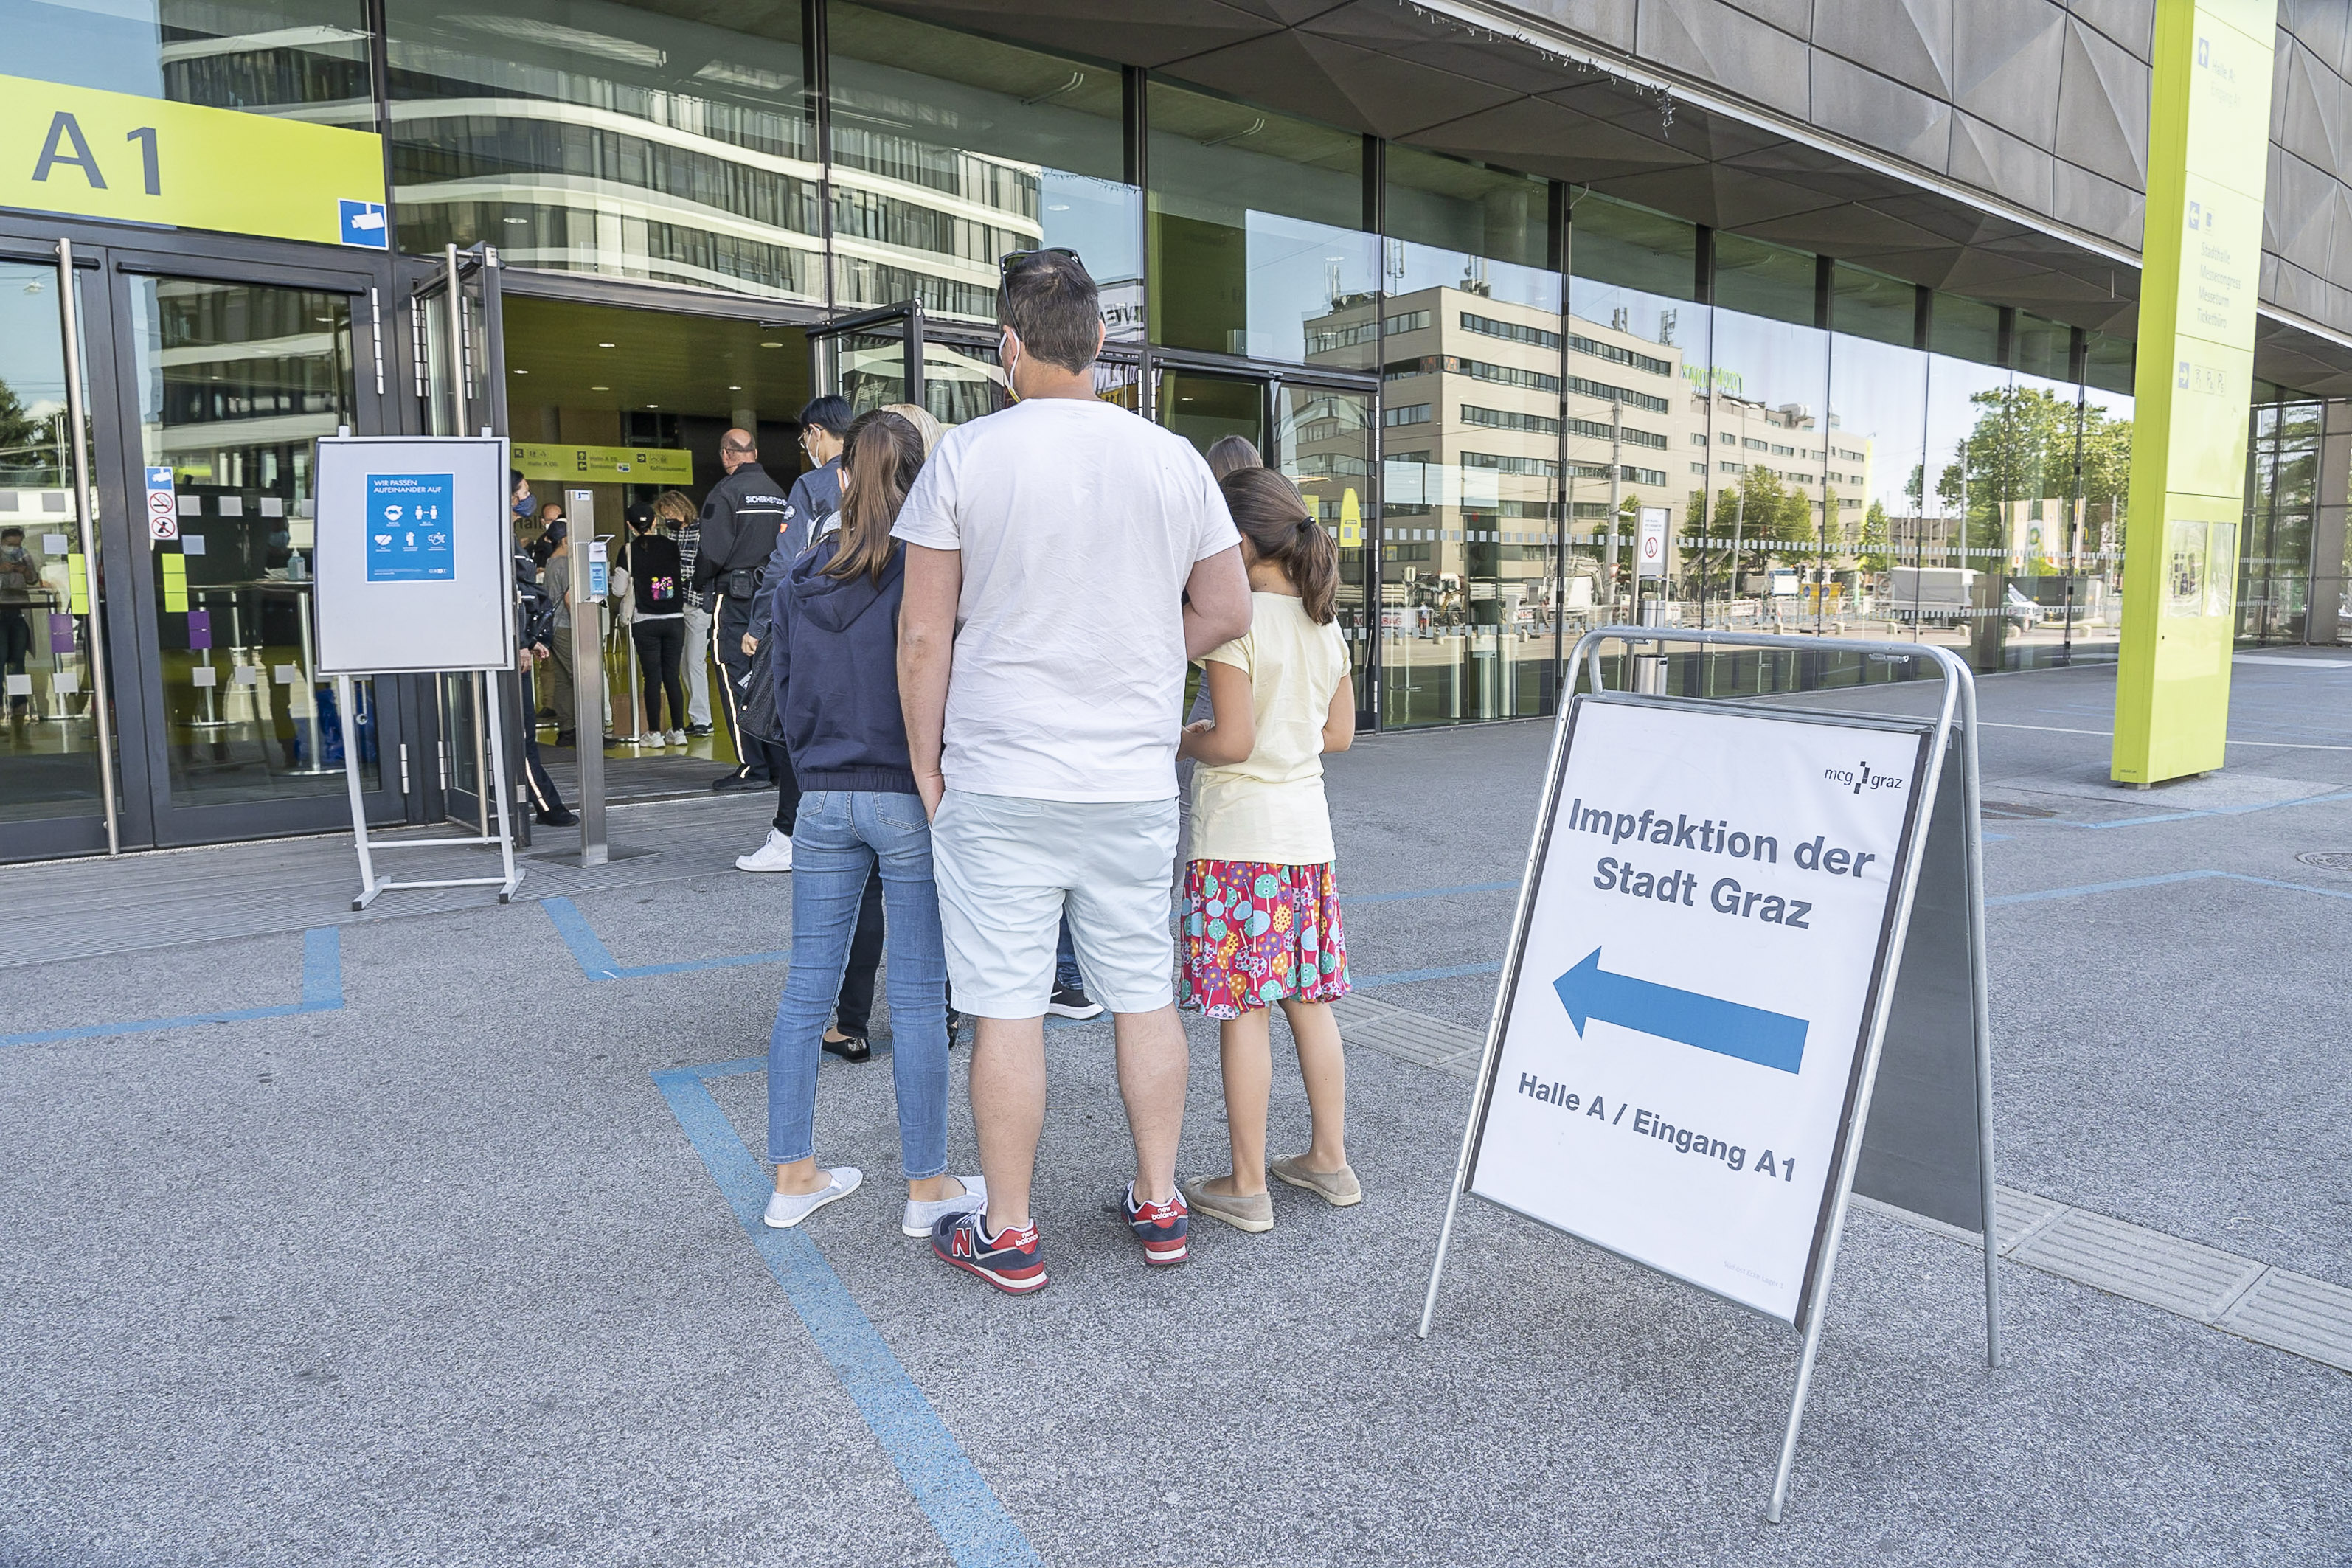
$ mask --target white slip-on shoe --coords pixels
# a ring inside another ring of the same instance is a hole
[[[758,850],[735,859],[737,869],[748,872],[789,872],[793,868],[792,840],[790,837],[772,827],[764,843]]]
[[[986,1201],[985,1179],[978,1175],[956,1177],[966,1191],[957,1196],[929,1201],[908,1201],[905,1205],[901,1226],[902,1235],[919,1238],[930,1236],[936,1221],[949,1215],[968,1212],[984,1207]]]
[[[818,1209],[856,1191],[862,1183],[862,1172],[853,1167],[837,1167],[826,1171],[829,1180],[826,1187],[807,1194],[789,1194],[779,1192],[772,1192],[763,1217],[766,1226],[777,1228],[787,1228],[799,1224]]]
[[[689,738],[684,729],[677,729],[669,731],[667,742],[670,747],[682,748],[688,746]]]

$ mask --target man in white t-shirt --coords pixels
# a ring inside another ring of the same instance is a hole
[[[1115,1014],[1119,1079],[1138,1157],[1122,1211],[1154,1267],[1185,1261],[1188,1223],[1173,1172],[1188,1078],[1187,1045],[1173,1006],[1170,893],[1177,821],[1173,773],[1186,662],[1248,630],[1251,603],[1236,531],[1210,469],[1186,441],[1097,397],[1092,374],[1103,335],[1096,287],[1073,252],[1048,249],[1003,258],[1000,358],[1017,404],[949,432],[923,469],[892,531],[908,544],[898,672],[914,773],[932,824],[933,860],[955,1005],[976,1020],[971,1089],[987,1194],[986,1211],[941,1220],[932,1242],[940,1258],[1015,1294],[1042,1288],[1046,1273],[1028,1199],[1045,1098],[1043,1017],[1054,985],[1057,929],[1066,908],[1088,989]]]

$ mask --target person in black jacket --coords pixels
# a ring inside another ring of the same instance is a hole
[[[791,489],[784,524],[765,566],[743,644],[745,654],[756,658],[760,642],[770,635],[773,588],[789,578],[794,563],[823,532],[835,525],[842,502],[840,474],[844,438],[854,416],[845,399],[829,394],[812,400],[800,413],[802,451],[814,467],[797,477]],[[779,803],[763,845],[736,859],[737,868],[748,872],[788,872],[792,867],[791,843],[800,790],[786,757],[774,757]],[[880,952],[880,889],[877,881],[868,889],[871,933],[863,921],[851,973],[856,976],[858,956],[873,961]],[[866,995],[870,1002],[871,974],[866,974]]]
[[[904,591],[904,551],[888,531],[924,454],[919,435],[899,416],[877,411],[860,416],[849,430],[843,526],[803,555],[775,593],[772,671],[781,727],[804,792],[794,829],[799,865],[793,879],[791,963],[770,1041],[768,1149],[777,1169],[764,1223],[785,1228],[858,1188],[863,1173],[852,1167],[819,1168],[814,1154],[814,1101],[823,1026],[846,960],[864,886],[878,864],[887,914],[887,980],[894,1033],[893,1070],[908,1195],[899,1227],[919,1237],[986,1201],[980,1177],[948,1175],[948,1067],[944,952],[926,815],[916,787],[896,685],[897,619]]]
[[[620,561],[628,576],[634,614],[630,628],[640,665],[646,746],[686,745],[687,710],[681,669],[685,637],[684,591],[678,546],[656,528],[653,505],[640,500],[628,508],[625,516],[630,534]],[[666,733],[662,720],[664,697],[667,700],[670,727]]]
[[[784,490],[761,468],[755,437],[740,428],[730,428],[722,438],[719,457],[728,474],[707,496],[700,517],[700,541],[691,586],[709,593],[716,601],[713,626],[714,651],[723,673],[722,697],[739,762],[736,769],[712,783],[718,791],[769,787],[779,775],[772,747],[746,733],[740,721],[740,684],[749,670],[751,657],[742,645],[763,567],[787,519],[790,504]]]
[[[551,658],[554,613],[553,602],[539,581],[539,570],[527,551],[519,547],[513,557],[518,656],[518,687],[524,782],[540,824],[553,826],[571,826],[578,819],[563,804],[540,757],[537,736],[537,708],[532,678],[534,663]],[[518,470],[512,478],[519,488],[523,479]]]

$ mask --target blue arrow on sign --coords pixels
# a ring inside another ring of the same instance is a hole
[[[1598,948],[1553,984],[1580,1037],[1588,1017],[1790,1073],[1799,1072],[1809,1024],[1805,1020],[1601,969],[1601,950]]]

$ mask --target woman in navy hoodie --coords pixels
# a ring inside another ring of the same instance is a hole
[[[777,711],[802,795],[793,832],[792,963],[771,1037],[768,1150],[777,1167],[765,1224],[787,1227],[857,1188],[863,1173],[854,1167],[819,1168],[814,1157],[813,1114],[822,1037],[845,966],[863,889],[878,862],[885,904],[887,974],[902,1159],[909,1190],[900,1226],[908,1237],[928,1237],[936,1219],[984,1203],[982,1178],[947,1174],[946,1140],[949,1064],[945,1013],[946,974],[927,819],[911,770],[896,678],[897,627],[903,596],[903,550],[889,532],[925,456],[921,437],[906,419],[876,410],[851,423],[843,454],[840,527],[811,546],[772,593]]]

